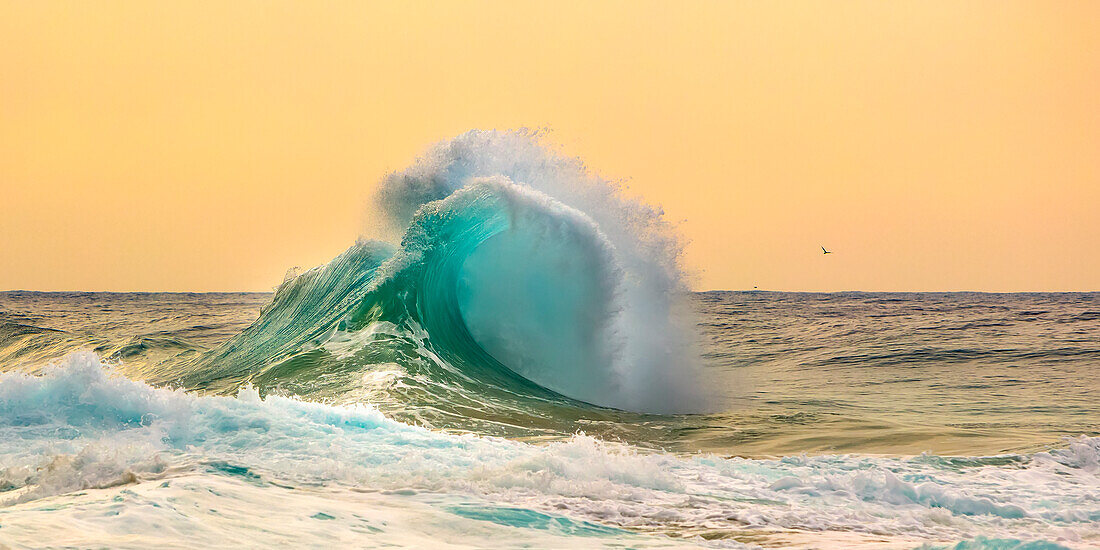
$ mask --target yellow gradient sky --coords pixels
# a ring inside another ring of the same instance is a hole
[[[550,127],[552,140],[608,178],[627,180],[631,192],[662,206],[690,241],[686,256],[696,288],[819,290],[1100,290],[1100,2],[490,2],[44,2],[0,0],[0,289],[77,290],[269,290],[289,267],[322,264],[350,245],[363,225],[370,190],[387,170],[401,169],[428,144],[474,128]],[[837,251],[822,257],[819,244]]]

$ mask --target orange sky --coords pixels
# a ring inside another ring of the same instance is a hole
[[[550,127],[551,139],[610,179],[627,179],[631,192],[662,206],[690,241],[686,259],[699,289],[874,290],[1100,290],[1100,2],[694,2],[477,2],[473,3],[257,2],[41,2],[0,0],[0,289],[77,290],[268,290],[289,267],[322,264],[350,245],[363,225],[370,191],[385,171],[402,168],[428,144],[474,128]],[[820,243],[837,253],[822,257]]]

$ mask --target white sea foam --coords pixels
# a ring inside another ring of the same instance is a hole
[[[152,387],[115,375],[92,353],[74,355],[36,377],[13,372],[0,375],[0,495],[0,539],[9,544],[33,544],[33,526],[96,518],[95,541],[129,528],[142,532],[131,546],[171,539],[202,521],[243,540],[273,540],[295,530],[264,527],[268,507],[283,526],[309,526],[315,512],[346,519],[348,530],[385,520],[409,527],[408,536],[445,537],[443,525],[485,533],[507,527],[516,538],[538,546],[559,546],[561,536],[584,538],[578,545],[598,546],[623,537],[639,544],[672,544],[667,540],[620,533],[613,529],[681,535],[725,533],[735,538],[706,544],[738,545],[734,539],[768,535],[789,539],[798,533],[822,533],[854,543],[895,545],[916,540],[946,543],[980,536],[1055,541],[1078,548],[1100,545],[1100,478],[1096,475],[1100,439],[1081,437],[1065,448],[1028,457],[979,458],[828,456],[759,460],[652,453],[579,435],[566,441],[541,445],[470,435],[443,434],[389,420],[369,406],[336,407],[243,390],[237,398],[196,395]],[[304,527],[299,534],[315,546],[343,539],[310,538],[315,531]],[[282,504],[263,507],[265,493]],[[225,516],[213,521],[209,510],[221,510]],[[380,512],[392,506],[397,518]],[[165,507],[178,513],[169,520]]]

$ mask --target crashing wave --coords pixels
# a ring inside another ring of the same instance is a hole
[[[385,177],[376,201],[380,235],[401,234],[399,245],[365,239],[328,264],[287,280],[253,326],[207,357],[206,366],[176,377],[185,386],[232,390],[243,382],[287,377],[286,362],[323,347],[335,334],[341,337],[383,323],[397,331],[387,343],[363,342],[375,362],[359,364],[363,371],[379,364],[426,363],[420,373],[444,385],[478,391],[487,384],[507,394],[559,399],[645,413],[698,412],[709,404],[702,393],[696,353],[689,336],[690,318],[680,308],[686,290],[678,263],[680,245],[659,211],[620,196],[615,185],[589,174],[581,163],[545,149],[536,133],[473,131],[435,146],[406,170]]]

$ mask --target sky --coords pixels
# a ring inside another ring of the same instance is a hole
[[[661,206],[687,242],[684,259],[695,289],[982,291],[1098,291],[1100,282],[1100,2],[1043,1],[643,2],[40,2],[0,0],[0,289],[131,291],[269,291],[290,267],[321,265],[352,244],[369,217],[369,197],[384,173],[403,168],[430,144],[475,128],[546,127],[549,141],[646,202]]]

